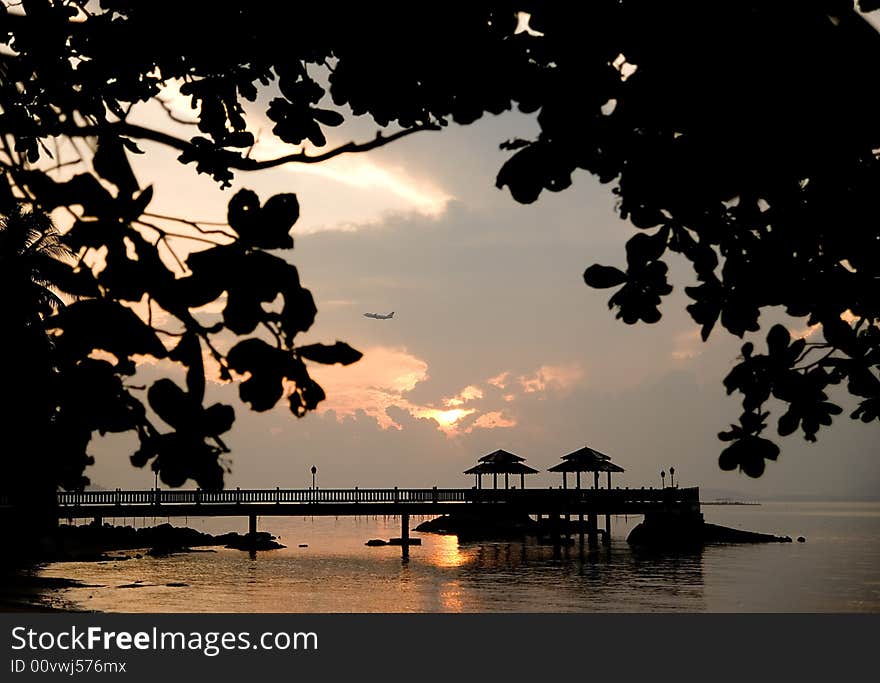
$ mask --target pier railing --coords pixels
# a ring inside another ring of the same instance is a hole
[[[125,505],[225,504],[272,503],[284,504],[297,503],[352,503],[467,502],[467,489],[406,489],[398,488],[376,489],[237,489],[216,491],[190,490],[130,490],[63,492],[58,494],[58,504],[63,506],[106,505],[120,504]]]
[[[395,503],[423,503],[510,502],[522,503],[552,500],[569,503],[674,503],[699,502],[699,488],[633,489],[513,489],[395,488],[371,489],[242,489],[238,488],[218,491],[153,489],[149,490],[107,490],[58,493],[58,506],[123,505],[177,505],[248,504]]]

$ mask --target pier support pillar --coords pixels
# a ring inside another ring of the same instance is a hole
[[[401,528],[402,550],[402,556],[404,560],[408,560],[409,554],[409,533],[410,515],[405,513],[401,515]]]
[[[553,554],[554,558],[559,558],[561,555],[561,518],[558,513],[554,513],[550,516],[551,524],[551,539],[553,547]]]
[[[252,541],[256,541],[257,527],[257,515],[249,515],[248,533]]]
[[[103,525],[103,519],[101,516],[98,516],[94,517],[93,522],[94,526],[98,527],[102,527]]]
[[[605,533],[603,541],[606,546],[610,546],[611,540],[611,515],[606,513],[605,518]]]
[[[598,546],[598,515],[595,513],[589,513],[588,518],[588,540],[590,549]]]

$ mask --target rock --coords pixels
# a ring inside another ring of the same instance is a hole
[[[806,541],[805,537],[801,536],[800,535],[797,539],[797,542],[800,543],[805,543]]]
[[[254,538],[249,534],[227,534],[222,537],[226,542],[226,548],[250,551],[261,551],[279,549],[287,547],[275,541],[275,537],[267,532],[257,532]]]
[[[793,540],[788,536],[778,536],[729,528],[717,525],[704,523],[704,530],[703,543],[789,543]]]
[[[298,547],[301,548],[308,548],[308,544],[299,544]]]
[[[389,545],[387,541],[380,539],[369,539],[364,545],[374,547]]]
[[[629,545],[660,548],[699,548],[706,544],[721,543],[774,543],[791,542],[792,538],[735,529],[704,522],[701,514],[691,515],[659,515],[649,515],[632,530],[627,540]]]
[[[539,525],[526,514],[513,514],[503,511],[499,512],[491,509],[480,509],[480,512],[457,511],[422,523],[415,527],[415,531],[443,534],[453,534],[460,537],[473,538],[495,538],[516,537],[536,530]]]

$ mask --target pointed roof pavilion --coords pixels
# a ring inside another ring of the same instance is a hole
[[[524,474],[535,474],[539,471],[524,464],[524,458],[504,450],[499,449],[480,458],[477,465],[463,472],[475,475],[477,483],[477,488],[482,488],[482,474],[493,474],[493,488],[497,488],[497,474],[505,474],[505,489],[509,486],[509,474],[520,474],[521,488],[525,488]]]
[[[576,487],[580,489],[580,472],[594,472],[594,487],[599,489],[599,472],[607,472],[607,484],[610,490],[611,486],[611,472],[625,472],[624,468],[612,463],[609,456],[585,445],[585,447],[561,457],[563,461],[547,470],[553,472],[561,472],[563,476],[563,488],[567,488],[567,472],[575,472],[577,476]]]
[[[501,449],[500,449],[479,458],[478,462],[489,463],[509,464],[515,462],[524,462],[526,459],[522,457]]]

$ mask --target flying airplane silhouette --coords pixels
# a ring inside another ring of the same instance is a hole
[[[363,313],[364,317],[380,320],[385,320],[393,318],[394,314],[393,310],[390,314],[368,313]]]

